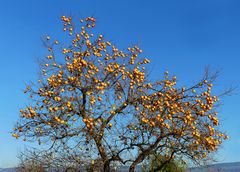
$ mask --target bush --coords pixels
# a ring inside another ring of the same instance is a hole
[[[185,172],[186,170],[186,165],[182,160],[178,159],[171,158],[162,156],[163,155],[154,154],[156,155],[151,156],[145,163],[143,166],[143,171],[146,172]]]

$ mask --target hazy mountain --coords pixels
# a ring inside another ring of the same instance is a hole
[[[0,172],[15,172],[16,171],[15,168],[0,168]]]
[[[187,172],[240,172],[240,162],[234,162],[232,163],[222,163],[210,165],[203,167],[197,167],[188,169]]]

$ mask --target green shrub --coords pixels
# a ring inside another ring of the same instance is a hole
[[[152,156],[144,163],[143,167],[143,171],[146,172],[185,172],[186,170],[186,165],[182,160],[178,159],[169,159],[168,157],[164,157],[160,155],[156,154]]]

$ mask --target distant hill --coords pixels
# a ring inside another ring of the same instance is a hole
[[[224,163],[214,164],[202,167],[189,168],[187,171],[188,172],[240,172],[240,162],[233,162],[231,163]]]
[[[202,167],[196,167],[190,168],[186,171],[189,172],[240,172],[240,162],[235,162],[231,163],[224,163],[214,164]],[[5,168],[7,169],[0,168],[0,172],[16,172],[15,168]],[[128,172],[128,167],[124,166],[117,170],[119,172]],[[141,168],[139,165],[136,170],[136,172],[141,172]]]
[[[0,168],[0,172],[16,172],[15,168]]]

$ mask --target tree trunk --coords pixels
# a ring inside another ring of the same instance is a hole
[[[132,163],[129,169],[129,172],[134,172],[137,164],[133,163],[133,165]]]
[[[144,154],[140,154],[136,160],[132,163],[129,169],[129,172],[134,172],[137,165],[143,161],[144,159]]]
[[[110,172],[110,162],[109,161],[105,161],[104,164],[104,172]]]
[[[100,155],[103,162],[103,168],[104,172],[110,172],[110,162],[104,148],[101,143],[101,140],[97,140],[99,139],[95,137],[94,140],[98,149],[98,151]]]

